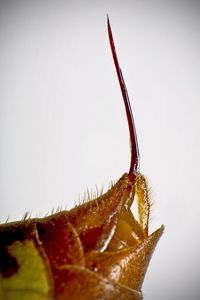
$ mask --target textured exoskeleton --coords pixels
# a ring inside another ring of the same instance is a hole
[[[0,225],[0,300],[9,300],[27,299],[34,300],[64,300],[69,299],[73,300],[110,299],[129,299],[136,300],[142,299],[141,286],[152,254],[163,231],[163,226],[149,235],[148,230],[150,207],[148,189],[145,177],[140,174],[138,164],[139,156],[134,123],[127,92],[120,68],[118,63],[110,25],[108,19],[108,29],[111,48],[124,100],[131,138],[131,163],[129,173],[124,174],[107,192],[94,199],[75,207],[69,211],[62,211],[42,219],[26,219],[21,221]],[[134,199],[137,199],[138,221],[134,216],[131,207]]]

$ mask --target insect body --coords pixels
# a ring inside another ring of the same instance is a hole
[[[150,207],[148,188],[145,177],[139,173],[139,154],[134,122],[126,87],[118,61],[109,21],[108,19],[108,31],[111,48],[125,106],[129,127],[131,143],[131,162],[129,172],[124,174],[108,191],[95,199],[75,207],[69,211],[63,211],[41,219],[29,219],[0,225],[0,300],[9,300],[27,299],[34,300],[63,300],[70,299],[74,300],[105,299],[130,299],[134,300],[142,299],[141,286],[152,254],[163,231],[163,226],[149,235],[148,230]],[[136,197],[139,217],[137,221],[131,210],[131,205]]]

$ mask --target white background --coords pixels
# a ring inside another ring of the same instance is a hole
[[[146,175],[152,188],[152,203],[151,232],[163,223],[166,229],[153,256],[143,287],[144,300],[169,300],[186,299],[195,300],[200,298],[199,280],[200,276],[200,265],[199,252],[200,240],[199,233],[200,197],[199,193],[200,145],[199,137],[200,121],[199,110],[200,104],[200,1],[113,1],[72,1],[0,1],[0,221],[21,219],[25,211],[31,212],[33,216],[43,216],[54,208],[60,207],[70,209],[78,199],[88,189],[106,187],[111,180],[115,180],[128,170],[130,157],[129,148],[129,136],[124,109],[108,42],[105,13],[109,13],[119,59],[123,71],[132,105],[136,123],[141,157],[141,172]]]

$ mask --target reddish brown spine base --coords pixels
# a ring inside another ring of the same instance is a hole
[[[8,250],[8,246],[17,241],[23,242],[27,240],[33,240],[35,245],[38,249],[42,247],[41,252],[46,254],[45,258],[50,267],[54,284],[54,299],[85,299],[90,300],[93,292],[93,299],[98,299],[107,293],[109,296],[104,299],[141,299],[141,287],[148,264],[157,242],[163,231],[162,227],[149,236],[145,237],[145,232],[141,223],[137,222],[130,210],[127,210],[125,204],[127,200],[124,196],[129,181],[128,174],[125,174],[107,193],[96,199],[76,207],[70,211],[64,211],[42,219],[31,219],[19,222],[6,224],[0,226],[0,251],[7,263],[7,269],[3,263],[4,271],[1,267],[1,276],[13,276],[7,272],[11,265],[9,264],[11,257]],[[82,288],[78,291],[75,290],[78,283]],[[19,265],[17,269],[13,269],[13,272],[18,272]],[[74,288],[76,293],[72,294]]]

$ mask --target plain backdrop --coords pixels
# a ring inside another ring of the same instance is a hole
[[[120,63],[126,82],[135,118],[141,155],[141,171],[148,178],[152,191],[153,204],[150,227],[151,232],[163,223],[166,229],[155,251],[143,285],[144,300],[157,300],[200,299],[200,261],[199,257],[200,237],[199,233],[200,197],[199,193],[200,145],[199,135],[200,121],[200,1],[160,1],[156,0],[90,1],[0,1],[0,221],[21,219],[25,212],[29,211],[33,217],[47,214],[59,207],[70,209],[87,190],[104,187],[106,189],[110,181],[118,179],[129,167],[130,154],[129,147],[129,136],[124,108],[108,42],[105,14],[109,14]]]

